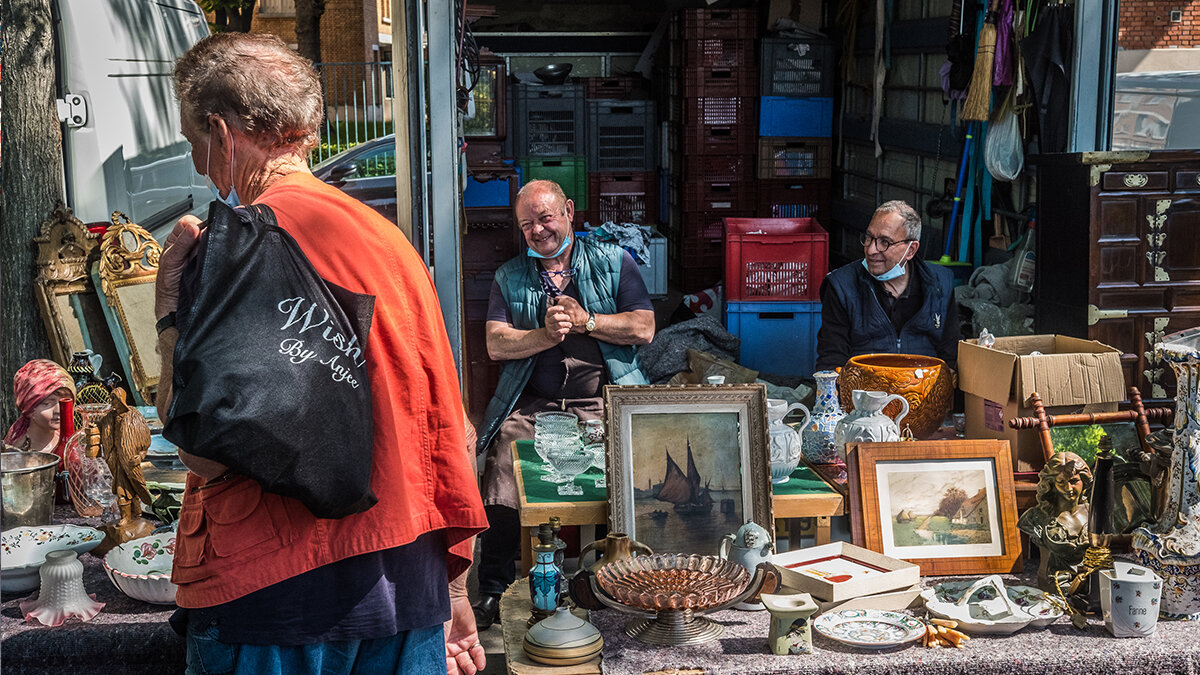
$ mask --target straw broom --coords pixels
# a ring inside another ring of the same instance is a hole
[[[979,37],[976,59],[967,97],[963,108],[962,119],[970,121],[987,121],[989,113],[997,33],[995,24],[997,20],[997,0],[993,0]]]

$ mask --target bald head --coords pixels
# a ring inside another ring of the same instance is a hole
[[[529,182],[520,189],[514,203],[514,212],[518,212],[522,203],[526,200],[533,200],[537,201],[544,195],[549,194],[552,198],[552,206],[559,214],[566,214],[567,197],[559,184],[551,180],[537,179]]]

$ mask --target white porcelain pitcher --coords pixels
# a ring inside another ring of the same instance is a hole
[[[901,395],[875,391],[853,390],[851,397],[855,409],[836,424],[834,441],[841,459],[845,462],[846,454],[846,444],[854,442],[887,442],[900,440],[900,421],[909,413],[909,403]],[[900,414],[893,419],[883,413],[883,409],[893,400],[900,401],[902,408]]]
[[[782,399],[767,399],[767,410],[772,481],[777,484],[786,482],[799,463],[802,455],[802,441],[800,433],[782,420],[791,412],[798,409],[803,411],[803,421],[797,426],[801,429],[806,428],[810,422],[811,414],[807,407],[800,403],[789,403]]]

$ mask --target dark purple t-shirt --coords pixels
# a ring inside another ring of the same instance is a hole
[[[561,343],[536,355],[534,368],[526,391],[546,400],[587,398],[599,396],[601,387],[608,382],[597,340],[586,334],[568,334]],[[638,310],[654,310],[637,264],[627,251],[623,255],[616,297],[617,313]],[[497,282],[493,282],[489,300],[487,320],[512,324],[511,313]],[[563,290],[563,294],[580,301],[579,291],[572,279]]]

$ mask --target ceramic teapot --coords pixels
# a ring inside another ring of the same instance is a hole
[[[909,404],[901,395],[875,391],[853,390],[852,395],[854,410],[843,418],[836,426],[834,441],[841,459],[845,461],[847,443],[864,441],[871,442],[887,442],[900,440],[900,421],[909,413]],[[902,411],[893,420],[882,412],[884,407],[893,400],[900,401]]]
[[[589,551],[598,551],[597,559],[587,568],[592,572],[596,572],[604,565],[628,558],[633,557],[634,553],[645,555],[653,555],[651,548],[631,538],[627,534],[618,532],[610,532],[605,539],[594,541],[586,545],[580,552],[579,559],[581,564]]]
[[[722,559],[726,559],[741,565],[753,573],[758,564],[769,561],[772,551],[772,543],[771,536],[763,527],[751,521],[741,526],[736,534],[728,534],[723,537],[719,545],[718,556]]]
[[[800,433],[782,420],[792,411],[798,409],[803,411],[803,420],[798,427],[802,429],[807,427],[811,419],[811,413],[802,403],[789,403],[782,399],[767,399],[767,408],[772,484],[785,483],[800,461],[802,453],[802,439]]]

